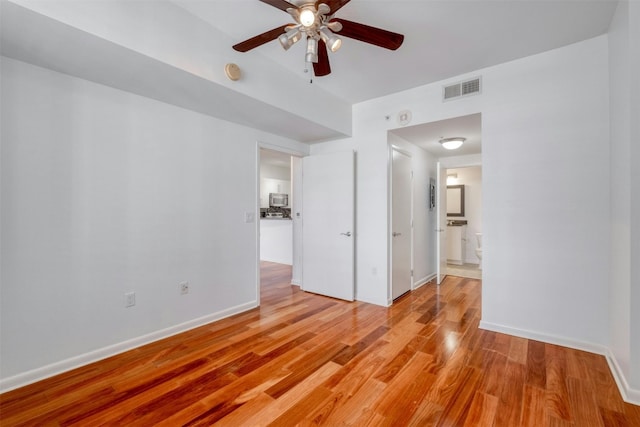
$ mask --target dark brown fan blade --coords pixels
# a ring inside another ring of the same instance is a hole
[[[327,50],[326,45],[323,40],[318,40],[318,62],[313,64],[314,71],[314,75],[317,77],[325,76],[331,73],[331,70]]]
[[[285,29],[288,25],[283,25],[283,26],[275,28],[266,32],[246,40],[233,46],[233,49],[240,52],[246,52],[273,40],[279,37],[280,35],[285,33]]]
[[[330,9],[330,13],[328,14],[333,14],[335,13],[341,8],[345,5],[351,1],[349,0],[318,0],[315,4],[316,9],[317,9],[319,4],[324,3],[328,5]]]
[[[284,0],[259,0],[262,2],[268,4],[281,10],[287,12],[285,11],[289,8],[297,9],[299,8],[295,5],[290,3]]]
[[[395,33],[355,22],[337,18],[331,20],[342,24],[343,28],[338,32],[336,34],[347,37],[388,49],[393,50],[397,50],[402,44],[405,37],[401,34]]]

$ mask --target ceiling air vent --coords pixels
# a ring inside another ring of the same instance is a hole
[[[454,98],[467,96],[477,94],[481,92],[481,77],[476,78],[472,79],[447,86],[443,86],[443,100],[449,100]]]

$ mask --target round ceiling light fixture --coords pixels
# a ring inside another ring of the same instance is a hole
[[[439,142],[445,149],[452,150],[457,149],[463,145],[463,144],[466,140],[466,138],[460,137],[454,137],[452,138],[440,138]]]
[[[316,20],[316,14],[312,8],[308,7],[301,10],[299,17],[299,21],[304,27],[308,28],[313,26]]]

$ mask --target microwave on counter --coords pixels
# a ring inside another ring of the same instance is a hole
[[[278,193],[269,193],[269,206],[272,207],[287,207],[288,205],[288,194]]]

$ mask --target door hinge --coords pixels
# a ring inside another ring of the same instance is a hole
[[[411,271],[411,275],[413,278],[413,268]]]
[[[413,170],[412,169],[410,172],[410,176],[413,180],[414,174]]]

